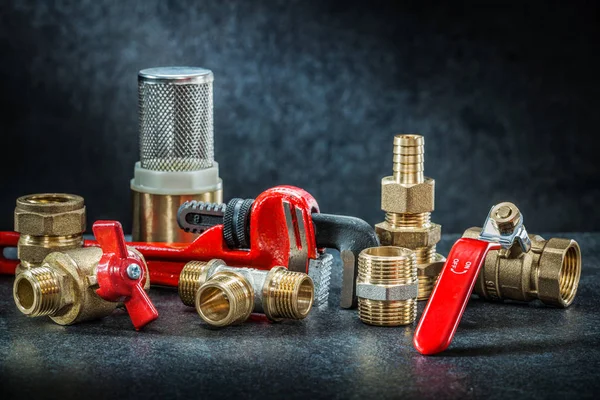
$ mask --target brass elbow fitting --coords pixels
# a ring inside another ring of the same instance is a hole
[[[489,252],[475,285],[474,292],[482,298],[489,300],[499,300],[508,299],[522,301],[530,301],[538,299],[547,305],[563,308],[568,307],[574,300],[577,290],[581,272],[581,251],[577,242],[569,239],[553,238],[546,240],[538,235],[530,234],[531,248],[528,252],[523,252],[519,246]],[[463,237],[472,238],[478,238],[481,228],[473,227],[464,232]]]
[[[413,251],[405,248],[390,246],[366,248],[359,254],[358,267],[358,274],[356,290],[358,301],[358,310],[361,321],[367,324],[378,326],[395,326],[411,324],[415,321],[417,312],[417,303],[418,287],[416,257]]]
[[[46,257],[40,266],[22,270],[16,275],[13,290],[13,296],[17,307],[22,313],[31,317],[49,316],[54,322],[60,325],[69,325],[84,321],[103,318],[111,313],[120,303],[103,300],[96,292],[98,286],[96,276],[96,267],[103,254],[100,248],[91,247],[59,252],[53,252]],[[143,261],[143,258],[136,249],[129,249],[139,254]]]
[[[433,179],[424,176],[424,137],[420,135],[395,135],[393,150],[393,175],[382,179],[382,188],[381,207],[386,213],[385,221],[374,226],[382,246],[397,246],[415,250],[419,287],[418,300],[427,300],[446,260],[442,255],[436,253],[436,245],[441,237],[441,226],[430,221],[431,213],[434,209],[435,183]]]
[[[178,287],[180,298],[185,305],[195,307],[201,318],[211,326],[222,327],[242,323],[253,313],[264,313],[272,322],[284,319],[304,319],[311,309],[314,297],[314,285],[312,280],[307,274],[290,271],[282,267],[276,267],[268,271],[246,268],[229,267],[222,260],[214,259],[207,262],[193,261],[186,264],[181,273]]]
[[[69,250],[83,247],[83,234],[86,228],[86,211],[83,198],[77,195],[58,193],[47,193],[23,196],[17,199],[14,214],[14,230],[20,234],[18,245],[18,255],[20,262],[17,272],[23,269],[40,266],[45,257],[52,252]]]

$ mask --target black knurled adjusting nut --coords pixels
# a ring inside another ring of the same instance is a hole
[[[227,203],[223,221],[223,235],[227,245],[231,248],[241,248],[246,249],[250,247],[250,210],[254,200],[252,199],[246,199],[234,198]]]

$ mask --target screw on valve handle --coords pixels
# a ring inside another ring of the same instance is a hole
[[[103,252],[102,257],[98,263],[96,273],[99,288],[95,291],[99,296],[108,301],[123,301],[131,320],[136,330],[140,329],[157,318],[158,313],[142,286],[147,278],[142,257],[127,248],[121,224],[115,221],[97,221],[93,226],[93,231],[97,241]]]
[[[520,245],[524,252],[530,250],[531,244],[523,223],[523,218],[517,207],[511,203],[505,202],[493,206],[488,215],[478,239],[461,238],[453,246],[431,296],[426,306],[416,329],[413,341],[415,347],[421,354],[430,355],[444,351],[450,344],[471,294],[479,272],[489,251],[504,248],[509,248],[516,242]]]

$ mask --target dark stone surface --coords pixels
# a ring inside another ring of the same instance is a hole
[[[173,290],[153,288],[150,293],[161,315],[141,333],[134,331],[125,313],[119,311],[103,320],[62,328],[45,319],[31,319],[18,314],[11,297],[11,277],[0,277],[0,373],[2,398],[57,397],[101,398],[144,397],[216,398],[221,397],[283,398],[490,398],[494,399],[591,398],[600,391],[600,310],[598,306],[600,286],[600,234],[569,235],[578,240],[583,251],[583,273],[578,294],[573,305],[568,310],[550,309],[537,302],[529,304],[493,304],[477,300],[470,302],[451,348],[440,356],[426,357],[417,354],[411,343],[413,328],[376,328],[362,324],[354,311],[340,310],[336,305],[339,298],[339,273],[334,280],[335,288],[328,307],[313,311],[305,321],[273,324],[257,320],[223,330],[212,330],[202,324],[194,310],[184,307]],[[439,249],[446,254],[455,237],[446,236]]]
[[[279,184],[290,184],[305,188],[318,200],[323,212],[357,216],[371,223],[381,222],[379,181],[391,172],[393,134],[400,132],[420,132],[426,136],[426,173],[437,180],[436,220],[448,232],[460,232],[464,227],[479,224],[491,205],[504,200],[514,200],[528,219],[528,225],[547,231],[595,231],[600,225],[600,213],[588,213],[600,201],[600,164],[597,159],[600,118],[598,1],[551,2],[531,1],[420,2],[343,0],[287,1],[155,0],[134,1],[5,1],[0,2],[0,138],[12,150],[0,156],[0,210],[12,210],[17,196],[44,191],[68,191],[85,196],[91,221],[108,218],[121,220],[128,231],[131,226],[129,183],[138,154],[136,73],[142,68],[169,65],[191,65],[211,68],[215,74],[214,88],[216,157],[220,164],[225,199],[254,197],[266,188]],[[9,211],[0,213],[0,229],[8,229],[13,223]]]

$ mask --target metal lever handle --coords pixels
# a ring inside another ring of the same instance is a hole
[[[416,349],[421,353],[427,355],[434,354],[444,351],[450,344],[472,292],[476,279],[489,251],[504,248],[510,248],[516,241],[525,252],[532,246],[523,223],[523,218],[519,210],[513,203],[503,202],[492,207],[485,222],[484,227],[478,239],[461,238],[453,246],[415,332],[413,343]]]
[[[123,301],[136,330],[140,329],[158,317],[158,312],[147,295],[143,288],[146,277],[144,262],[141,256],[127,248],[121,224],[115,221],[97,221],[93,226],[93,231],[97,241],[103,251],[103,254],[97,266],[96,274],[99,287],[96,292],[99,296],[108,301]]]
[[[472,292],[478,274],[487,254],[491,250],[500,249],[500,244],[473,239],[461,238],[453,246],[441,273],[437,284],[425,308],[415,332],[413,342],[415,347],[421,354],[430,355],[444,351],[450,344]]]

